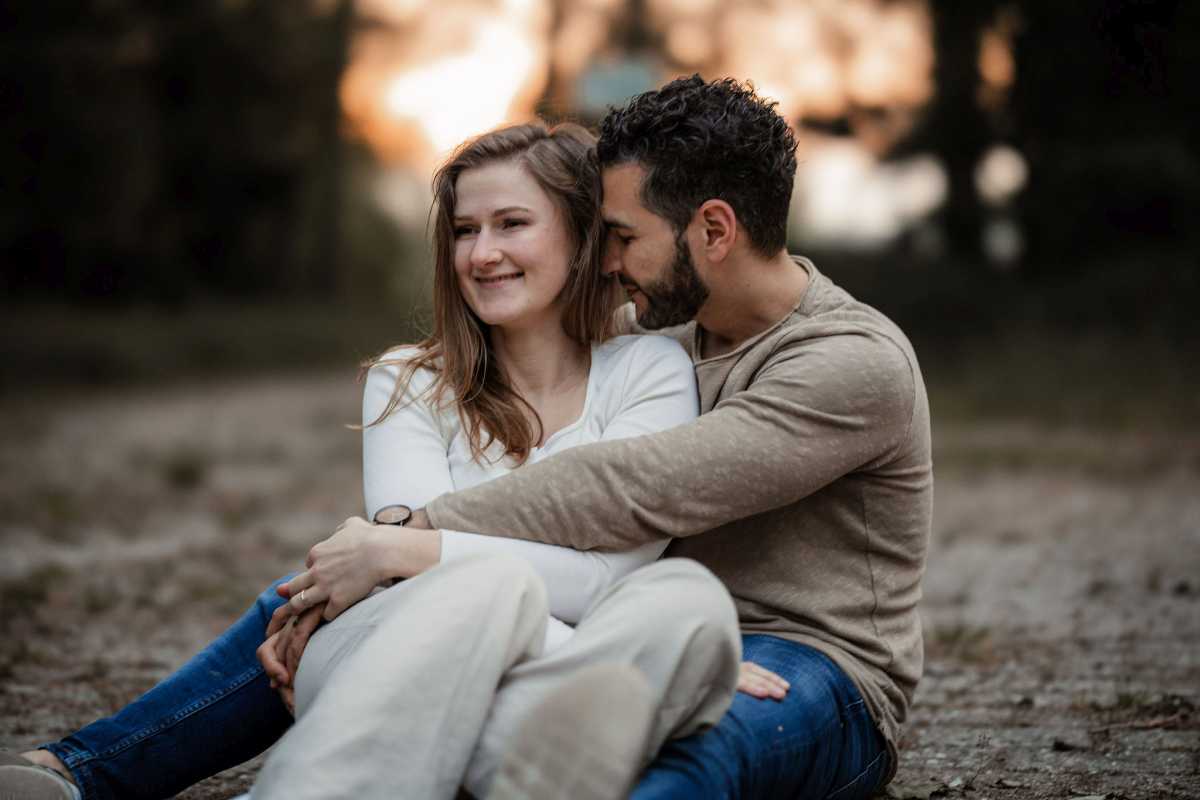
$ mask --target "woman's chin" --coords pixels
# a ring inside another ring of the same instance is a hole
[[[486,324],[490,327],[513,331],[539,328],[555,317],[554,311],[549,308],[533,310],[526,308],[520,309],[488,309],[476,310],[476,315]],[[555,318],[561,324],[561,313]]]
[[[474,310],[476,314],[488,327],[509,328],[525,327],[533,317],[538,315],[528,313],[528,309],[518,308],[510,308],[491,306]]]

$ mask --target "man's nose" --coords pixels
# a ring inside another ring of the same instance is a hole
[[[602,258],[602,273],[607,276],[620,272],[622,264],[619,246],[610,242],[605,245]]]

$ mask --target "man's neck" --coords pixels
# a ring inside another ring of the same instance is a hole
[[[777,256],[767,259],[750,255],[740,263],[730,265],[710,281],[710,296],[696,319],[701,332],[701,358],[716,357],[734,350],[744,342],[766,330],[788,315],[799,303],[809,284],[809,274],[783,250]]]

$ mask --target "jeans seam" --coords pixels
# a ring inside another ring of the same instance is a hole
[[[218,692],[213,693],[198,700],[178,711],[156,726],[139,731],[108,748],[93,755],[93,759],[110,758],[139,743],[149,737],[160,733],[176,725],[201,710],[244,686],[264,672],[262,666],[257,666],[239,675],[228,685]]]
[[[880,752],[877,756],[852,779],[839,788],[827,795],[825,800],[833,800],[839,794],[852,787],[878,765],[881,759],[887,755],[886,750]]]
[[[72,781],[80,793],[81,797],[86,799],[92,797],[95,786],[87,764],[94,756],[88,751],[80,749],[62,741],[57,741],[39,747],[38,749],[44,750],[60,760],[70,773]]]

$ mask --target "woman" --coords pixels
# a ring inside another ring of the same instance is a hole
[[[591,136],[576,127],[521,126],[485,136],[466,146],[439,174],[437,184],[435,333],[418,348],[389,354],[371,369],[364,404],[364,473],[369,514],[392,504],[419,505],[446,488],[467,485],[574,443],[645,432],[681,421],[696,413],[691,368],[684,354],[664,339],[617,339],[604,345],[616,287],[603,283],[597,263],[601,234],[598,210],[599,183],[590,156]],[[26,757],[62,772],[79,785],[48,785],[49,776],[26,767],[0,767],[0,788],[27,786],[27,796],[162,797],[259,753],[282,735],[291,721],[254,656],[270,616],[283,602],[269,589],[242,619],[183,668],[126,708]],[[356,522],[313,550],[319,567],[290,583],[292,611],[322,608],[329,617],[368,592],[378,579],[418,574],[438,560],[452,562],[463,552],[509,547],[531,561],[540,559],[553,613],[570,622],[620,574],[656,556],[661,548],[607,557],[450,532],[406,535]],[[404,454],[417,442],[436,445],[437,437],[455,444],[437,456],[437,445],[410,461]],[[570,632],[556,623],[544,644],[561,646]],[[292,631],[282,630],[264,650],[272,655]],[[516,203],[495,201],[508,188],[521,189]],[[754,680],[758,695],[773,691]],[[558,591],[557,587],[583,587],[583,592]]]
[[[719,589],[713,577],[685,572],[699,567],[663,564],[648,595],[659,620],[623,619],[621,596],[642,592],[646,575],[613,589],[623,576],[659,557],[666,541],[618,554],[583,553],[552,546],[445,531],[397,531],[351,519],[332,539],[313,549],[309,569],[286,586],[292,613],[328,602],[338,619],[315,636],[295,677],[297,723],[268,761],[254,790],[254,797],[389,796],[452,796],[463,779],[480,795],[490,786],[505,745],[531,702],[578,672],[578,665],[652,650],[667,657],[634,662],[663,691],[689,694],[686,710],[667,711],[650,740],[714,723],[729,701],[736,675],[736,620],[728,607],[706,612],[704,593]],[[695,417],[697,400],[691,362],[676,343],[660,337],[608,337],[616,301],[599,268],[598,175],[590,157],[591,138],[579,128],[522,126],[493,132],[465,145],[435,177],[435,330],[429,340],[374,362],[364,400],[364,478],[368,511],[418,508],[444,492],[465,488],[572,446],[660,430]],[[463,563],[477,554],[515,553],[534,568],[555,619],[531,643],[529,626],[509,628],[508,600],[524,608],[526,575],[502,573],[497,587],[487,586],[489,565],[477,565],[470,579],[444,568],[385,590],[341,613],[383,580],[419,576],[435,565]],[[719,630],[715,659],[697,644],[703,626]],[[681,659],[701,665],[692,691],[683,690]],[[268,655],[292,629],[284,626],[263,646]],[[483,596],[480,607],[457,606],[465,593]],[[568,624],[583,620],[581,641],[574,641]],[[672,595],[682,613],[671,614]]]
[[[393,351],[371,363],[364,399],[364,485],[369,518],[385,507],[418,508],[444,492],[466,488],[574,445],[660,430],[695,418],[697,402],[692,366],[680,347],[662,337],[611,337],[618,288],[598,269],[602,232],[598,211],[598,176],[590,162],[591,135],[567,124],[548,132],[536,125],[499,130],[468,143],[435,175],[435,330],[421,345]],[[552,609],[559,619],[575,622],[605,585],[662,554],[666,540],[625,554],[601,554],[454,532],[411,530],[404,535],[348,520],[340,537],[314,549],[315,566],[334,576],[318,584],[311,570],[291,580],[282,592],[293,599],[275,618],[332,600],[324,616],[333,618],[382,579],[413,576],[440,561],[457,560],[476,553],[513,552],[533,562],[547,581]],[[558,621],[548,629],[548,642],[559,643],[570,634]],[[285,649],[286,627],[274,635],[276,649]]]

